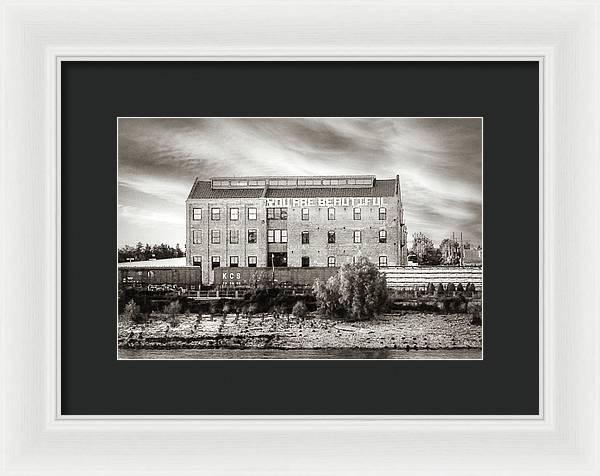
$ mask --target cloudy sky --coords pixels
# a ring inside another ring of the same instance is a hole
[[[121,119],[118,123],[118,246],[138,243],[180,243],[182,248],[185,242],[185,201],[195,178],[208,179],[213,176],[234,175],[302,175],[373,174],[380,178],[393,178],[400,175],[406,223],[410,240],[414,232],[425,232],[437,243],[455,231],[474,244],[481,244],[482,194],[481,172],[482,162],[482,123],[480,119],[346,118],[282,119],[188,119]]]

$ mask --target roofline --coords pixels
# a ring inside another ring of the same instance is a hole
[[[196,177],[188,195],[186,201],[191,199],[193,198],[193,194],[197,185],[198,181],[199,183],[199,179],[200,178]]]
[[[266,179],[320,179],[343,178],[361,178],[376,179],[376,176],[371,174],[338,174],[334,175],[255,175],[233,176],[216,176],[208,178],[204,181],[220,180],[243,179],[259,180]]]

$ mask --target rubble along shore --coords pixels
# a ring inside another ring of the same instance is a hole
[[[311,316],[304,319],[298,319],[290,315],[279,315],[267,314],[248,316],[230,314],[225,316],[195,315],[179,315],[174,318],[164,315],[153,316],[149,322],[142,324],[120,321],[118,328],[118,344],[120,348],[167,349],[216,349],[220,348],[235,349],[301,349],[356,348],[373,349],[404,348],[413,350],[436,349],[481,348],[482,342],[482,327],[471,323],[472,316],[468,314],[438,314],[407,311],[400,313],[384,314],[367,321],[344,321]]]

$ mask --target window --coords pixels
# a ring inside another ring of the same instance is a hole
[[[257,230],[255,229],[252,229],[248,230],[248,243],[257,243]]]
[[[248,220],[257,220],[257,208],[251,207],[249,208],[248,209]]]
[[[239,208],[230,208],[229,212],[230,216],[230,220],[236,221],[239,220]]]
[[[220,256],[212,256],[211,259],[211,267],[212,269],[219,268],[220,266]]]
[[[239,263],[239,257],[237,256],[230,256],[230,267],[238,267]]]
[[[211,243],[214,244],[220,244],[221,240],[220,230],[211,230]]]
[[[202,259],[201,256],[193,256],[192,262],[193,266],[201,266]]]
[[[200,208],[193,208],[193,220],[197,221],[202,219],[202,209]]]
[[[220,220],[220,208],[212,208],[211,211],[211,220],[218,221],[216,220]]]
[[[271,230],[267,230],[267,239],[268,243],[287,243],[288,239],[287,232],[287,230],[283,229],[269,229]]]
[[[257,265],[257,257],[255,256],[248,256],[247,259],[248,263],[248,267],[256,267]]]
[[[310,261],[309,257],[305,256],[301,257],[301,267],[309,267],[310,265]]]
[[[202,231],[200,230],[193,230],[192,233],[192,240],[193,244],[201,244],[202,242]]]
[[[267,219],[272,220],[287,220],[287,208],[267,208]]]
[[[301,234],[301,240],[302,244],[309,244],[309,232],[307,231],[303,231]]]
[[[379,233],[379,243],[386,243],[387,241],[387,231],[385,230],[380,230]]]
[[[239,242],[239,230],[230,230],[230,240],[229,240],[231,244],[238,244]]]
[[[328,267],[335,267],[336,265],[336,258],[333,256],[329,256],[328,259],[327,264],[328,262]]]
[[[379,209],[379,220],[386,220],[387,214],[386,208],[382,207],[380,208]]]
[[[361,220],[361,208],[354,208],[353,211],[353,216],[354,220]]]
[[[335,218],[335,208],[328,208],[328,219],[330,220],[334,220]]]
[[[387,256],[380,256],[379,259],[379,266],[382,267],[388,267]]]
[[[360,230],[356,230],[355,232],[354,230],[353,239],[354,243],[361,243],[362,239],[361,241],[362,236],[360,235],[362,235]]]
[[[328,243],[334,243],[336,242],[335,235],[335,231],[329,231],[328,234]]]
[[[307,208],[302,208],[301,213],[301,220],[309,220],[309,209]]]

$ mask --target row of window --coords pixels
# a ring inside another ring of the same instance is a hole
[[[211,244],[221,244],[221,230],[210,230],[210,240]],[[239,244],[240,230],[229,230],[229,243],[234,244]],[[247,231],[247,242],[251,244],[253,243],[257,243],[257,229],[252,229]],[[192,240],[193,244],[202,244],[202,230],[193,230],[192,236]]]
[[[272,220],[287,220],[288,216],[287,208],[267,208],[267,219]],[[221,208],[210,208],[211,221],[218,221],[221,217]],[[229,220],[236,221],[240,219],[239,208],[229,208]],[[194,221],[198,221],[202,219],[202,208],[192,208],[192,217]],[[247,208],[247,216],[248,220],[257,220],[257,208]],[[361,220],[362,213],[361,208],[353,208],[353,220]],[[387,211],[385,207],[379,207],[379,220],[387,220]],[[309,220],[310,212],[308,208],[301,208],[301,220]],[[335,220],[336,208],[330,207],[327,211],[328,220]]]
[[[219,268],[221,265],[221,256],[211,256],[211,269]],[[257,267],[257,256],[247,256],[247,267]],[[239,256],[230,256],[229,267],[239,267]],[[201,256],[193,256],[193,266],[201,266]]]
[[[221,208],[210,208],[211,221],[219,221],[221,217]],[[238,221],[240,216],[239,212],[239,208],[229,208],[229,219],[233,221]],[[202,208],[192,208],[192,218],[194,221],[198,221],[202,220]],[[247,216],[248,220],[257,220],[257,208],[251,208],[253,207],[247,209]]]
[[[362,231],[356,229],[353,233],[353,243],[362,243]],[[301,234],[301,240],[302,244],[310,244],[310,235],[308,231],[302,231]],[[380,230],[378,238],[379,243],[387,243],[387,230]],[[330,244],[336,243],[336,231],[328,231],[327,236],[329,245]]]
[[[212,186],[216,188],[230,187],[263,186],[267,185],[274,186],[296,187],[301,186],[329,186],[352,185],[372,185],[374,179],[368,178],[346,178],[334,179],[330,178],[316,179],[280,179],[238,179],[216,180],[212,180]]]
[[[288,231],[284,229],[269,229],[267,232],[267,243],[288,243]],[[210,240],[211,244],[221,244],[221,230],[210,230]],[[240,230],[229,230],[229,244],[239,244],[240,234]],[[252,229],[247,231],[247,242],[250,244],[257,243],[257,229]],[[202,230],[193,230],[192,237],[193,244],[202,244]],[[362,231],[356,229],[353,233],[353,243],[362,243]],[[310,234],[307,230],[301,233],[301,244],[310,244]],[[336,243],[336,231],[327,231],[327,242],[330,244]],[[378,237],[379,243],[387,243],[387,230],[380,230]]]
[[[211,269],[219,268],[221,265],[221,256],[211,256]],[[239,256],[229,256],[229,267],[239,267]],[[257,267],[257,256],[247,256],[247,267]],[[327,259],[327,267],[336,267],[336,256],[329,256]],[[388,263],[387,256],[379,256],[379,267],[387,267]],[[301,259],[301,267],[310,267],[310,258],[304,255]],[[193,256],[193,266],[201,266],[201,256]]]

